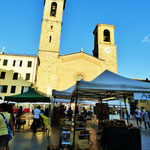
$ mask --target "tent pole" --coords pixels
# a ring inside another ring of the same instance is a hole
[[[101,120],[100,118],[101,127],[102,129],[102,123],[103,117],[103,113],[102,108],[103,110],[102,103],[102,98],[100,98],[101,106]]]
[[[71,106],[71,99],[70,101],[70,108]]]
[[[127,124],[129,127],[129,121],[127,108],[126,103],[126,96],[124,94],[124,99],[125,107],[125,111],[127,118]]]
[[[75,149],[75,130],[76,126],[75,128],[76,124],[76,120],[77,110],[77,101],[78,91],[77,89],[76,94],[75,106],[75,110],[74,121],[74,126],[73,139],[73,150]]]
[[[122,120],[122,110],[121,99],[119,99],[120,103],[120,120]]]
[[[100,129],[102,126],[102,120],[103,118],[102,107],[103,109],[102,104],[102,98],[99,98],[99,103],[101,104],[100,107],[101,113],[100,111],[101,115],[100,113],[99,126]]]
[[[50,150],[50,147],[51,141],[49,133],[50,135],[51,123],[52,110],[53,104],[53,100],[49,99],[51,100],[51,106],[49,102],[49,121],[48,134],[48,145],[47,150]]]

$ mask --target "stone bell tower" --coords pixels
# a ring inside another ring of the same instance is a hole
[[[114,31],[115,27],[114,25],[102,24],[98,24],[95,29],[93,33],[95,38],[94,39],[94,45],[93,56],[94,56],[100,59],[104,60],[104,70],[107,69],[113,72],[117,73],[117,61],[116,46],[114,40],[115,42],[114,37]]]
[[[53,89],[57,87],[57,83],[59,60],[58,56],[59,56],[60,37],[61,35],[62,18],[64,7],[65,9],[65,4],[66,0],[45,0],[44,3],[44,12],[42,22],[42,26],[40,40],[38,55],[39,57],[39,64],[37,74],[36,86],[37,90],[43,93],[47,93],[47,89]]]

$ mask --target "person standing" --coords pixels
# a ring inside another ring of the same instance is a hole
[[[124,118],[125,112],[123,108],[122,113],[122,117],[124,120],[125,116]]]
[[[70,121],[72,121],[72,117],[73,111],[70,106],[67,112],[69,122]]]
[[[23,114],[23,108],[24,107],[20,106],[18,112],[16,116],[16,121],[15,128],[19,130],[18,131],[20,130],[21,122],[21,117]]]
[[[15,123],[16,119],[14,115],[13,110],[14,105],[10,104],[8,104],[8,113],[10,113],[12,117],[13,126],[15,126]]]
[[[85,107],[84,108],[84,112],[83,116],[84,114],[84,119],[86,119],[87,115],[87,111]]]
[[[149,129],[150,127],[150,122],[149,115],[147,110],[146,109],[143,113],[143,117],[145,128],[146,129],[147,129],[147,125]]]
[[[8,124],[13,131],[13,137],[15,133],[14,132],[13,123],[11,114],[7,112],[8,110],[8,105],[7,103],[3,103],[2,105],[1,103],[0,114],[0,150],[5,150],[3,149],[9,150],[9,140],[8,129],[7,124]],[[5,122],[4,117],[6,118],[7,122],[7,123],[6,125],[6,120]]]
[[[33,130],[33,133],[36,133],[37,131],[37,129],[39,125],[39,119],[41,112],[40,108],[42,107],[38,106],[35,110],[34,108],[33,114],[34,114],[33,127],[32,126]]]
[[[141,110],[140,112],[139,107],[137,107],[137,109],[135,111],[136,120],[137,126],[138,128],[142,129],[141,124],[142,124],[141,115]]]

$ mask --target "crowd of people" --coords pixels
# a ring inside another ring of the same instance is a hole
[[[15,135],[15,129],[20,129],[21,125],[23,125],[27,122],[24,120],[20,118],[24,115],[23,107],[21,106],[20,106],[16,115],[13,114],[13,105],[5,103],[1,104],[0,105],[0,150],[5,150],[3,149],[9,150],[9,141],[8,128],[8,124],[13,132],[13,135]],[[48,119],[49,115],[49,110],[48,108],[43,111],[42,111],[40,106],[39,106],[32,111],[33,115],[33,122],[31,126],[33,133],[36,133],[38,128],[40,124],[40,119],[42,118],[44,123],[44,118],[45,119]],[[135,115],[134,115],[136,119],[137,127],[141,129],[142,127],[142,120],[144,123],[145,129],[150,129],[150,115],[148,111],[147,110],[143,110],[142,113],[138,107],[137,108],[135,111]],[[68,118],[69,121],[72,121],[73,115],[73,111],[71,107],[69,107],[66,111],[66,108],[62,107],[61,106],[60,112],[61,114],[65,114],[63,115]],[[77,116],[84,116],[83,117],[83,119],[87,117],[88,116],[92,115],[92,111],[87,111],[86,108],[83,107],[81,110],[80,115],[79,114],[79,109],[76,109],[76,111],[74,113],[76,112]],[[42,125],[45,126],[44,124]],[[47,123],[48,125],[48,122]]]
[[[150,122],[148,110],[143,110],[143,112],[140,111],[139,107],[137,107],[136,111],[135,109],[135,114],[137,126],[138,128],[142,129],[142,119],[144,121],[145,129],[150,129]]]
[[[145,108],[142,112],[138,106],[135,111],[134,109],[133,119],[134,118],[135,118],[137,126],[139,129],[142,129],[142,121],[144,123],[145,129],[150,129],[150,112],[146,109]],[[127,110],[126,112],[124,108],[122,111],[122,113],[119,113],[122,119],[125,119],[125,115],[128,115],[128,118],[130,118],[130,116]]]
[[[92,114],[91,108],[90,110],[87,110],[84,106],[80,111],[80,116],[82,116],[84,120],[85,118],[86,120],[87,116],[91,116]],[[73,111],[71,107],[69,107],[68,111],[67,109],[67,114],[66,115],[69,121],[70,120],[71,122],[72,119]],[[79,109],[77,106],[75,113],[76,111],[76,115],[79,116]]]
[[[19,108],[17,114],[14,115],[13,110],[13,105],[5,103],[1,103],[3,104],[0,104],[0,150],[9,150],[9,144],[11,133],[12,133],[14,137],[15,133],[15,129],[17,129],[19,131],[22,125],[24,125],[26,123],[25,119],[20,118],[24,115],[23,107],[21,105]],[[44,109],[46,110],[42,113],[43,112],[39,109],[42,108],[39,106],[32,111],[33,115],[33,121],[31,129],[32,129],[33,133],[36,133],[40,123],[40,115],[42,116],[41,118],[43,122],[43,120],[48,118],[49,114],[49,109]],[[43,126],[45,126],[44,123]],[[9,132],[10,131],[12,132]]]

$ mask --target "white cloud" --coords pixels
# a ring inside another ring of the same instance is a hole
[[[142,41],[144,43],[150,43],[150,38],[148,34],[147,37],[146,35]]]

